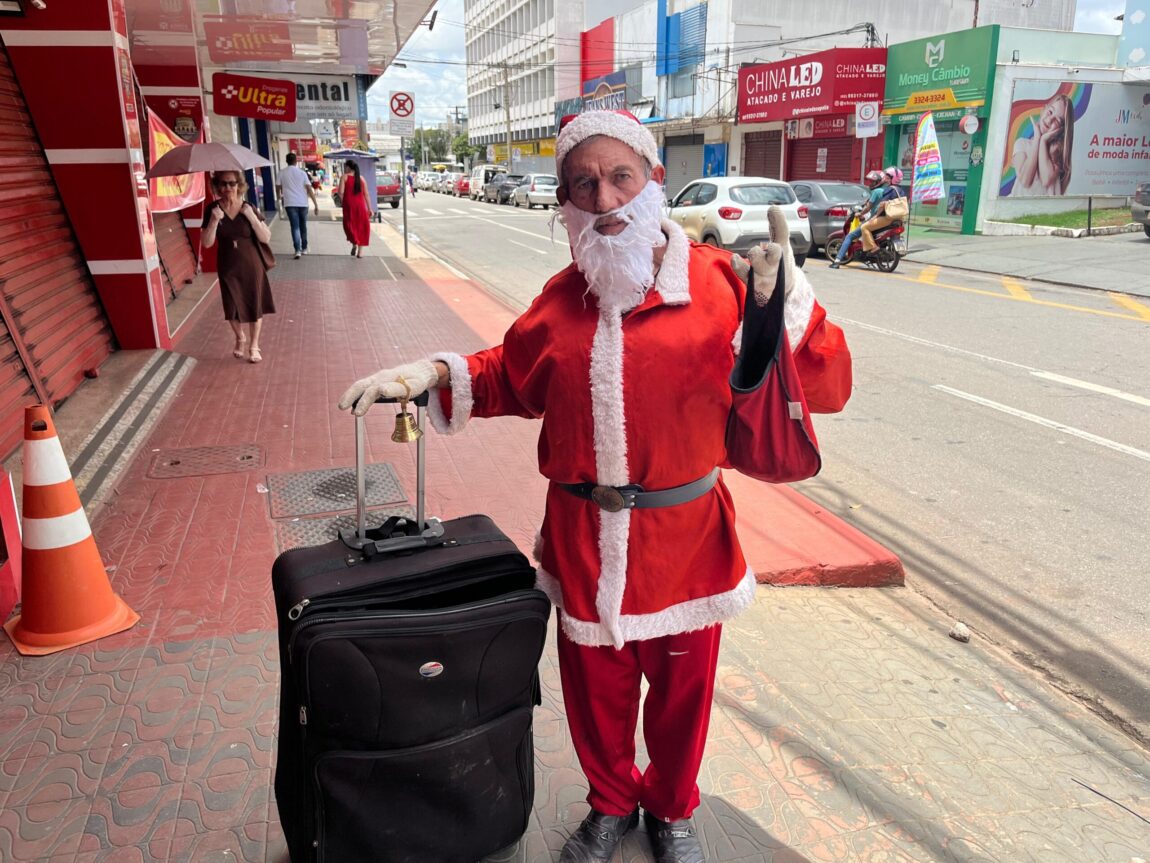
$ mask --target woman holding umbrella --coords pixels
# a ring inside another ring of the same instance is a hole
[[[371,213],[367,185],[362,179],[358,162],[349,158],[345,164],[345,170],[341,196],[343,225],[348,242],[352,244],[351,255],[362,258],[362,248],[368,246],[370,239],[370,223]]]
[[[270,242],[271,234],[260,213],[243,199],[248,186],[241,171],[217,171],[212,177],[212,185],[217,197],[205,212],[201,242],[204,247],[211,247],[219,240],[218,271],[224,315],[235,336],[234,357],[254,363],[262,362],[259,340],[263,315],[276,312],[259,244]]]

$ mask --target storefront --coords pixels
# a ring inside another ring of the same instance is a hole
[[[790,179],[860,180],[867,170],[882,166],[883,139],[855,137],[855,112],[857,103],[881,103],[886,66],[886,48],[839,48],[782,61],[745,67],[739,71],[737,111],[740,135],[738,145],[744,175],[760,175]]]
[[[987,120],[990,114],[1000,27],[992,25],[889,46],[887,57],[887,73],[882,123],[887,126],[885,163],[902,166],[906,176],[904,183],[910,184],[915,152],[914,130],[920,117],[928,110],[933,113],[943,168],[944,194],[936,201],[912,204],[911,222],[971,234],[975,233],[987,150]]]

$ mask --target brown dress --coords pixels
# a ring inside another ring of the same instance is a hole
[[[257,242],[247,217],[242,210],[232,219],[225,213],[216,228],[217,264],[225,320],[253,323],[263,316],[276,312],[267,274],[256,246]],[[210,223],[212,208],[220,205],[214,201],[205,211],[203,226],[205,230]],[[256,210],[257,217],[263,222],[262,214]]]

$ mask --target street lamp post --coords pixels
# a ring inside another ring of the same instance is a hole
[[[503,98],[505,113],[506,135],[507,159],[506,169],[509,174],[512,172],[513,161],[512,154],[512,139],[511,118],[509,76],[509,70],[507,64],[503,64]]]

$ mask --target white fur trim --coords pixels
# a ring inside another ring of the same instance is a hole
[[[689,242],[681,226],[668,219],[661,219],[661,226],[668,239],[663,259],[656,280],[656,288],[662,296],[665,303],[672,305],[685,304],[691,301],[689,281]]]
[[[561,587],[557,579],[540,566],[536,568],[536,581],[535,586],[546,594],[555,607],[561,609],[563,604]]]
[[[597,482],[604,485],[621,486],[629,483],[623,391],[623,341],[622,318],[617,309],[601,308],[591,351],[590,373],[593,431]],[[607,640],[620,648],[623,642],[618,623],[627,574],[627,552],[631,511],[627,510],[611,513],[601,510],[598,543],[601,558],[596,600],[596,609]]]
[[[556,171],[563,183],[562,167],[565,157],[582,142],[593,136],[607,136],[626,143],[648,162],[652,168],[659,166],[658,147],[651,132],[635,118],[612,111],[589,111],[580,114],[577,118],[568,123],[559,134],[556,145]]]
[[[450,435],[460,432],[469,420],[474,405],[471,375],[466,359],[459,354],[451,353],[436,353],[430,358],[431,362],[441,361],[448,365],[451,390],[451,404],[452,408],[450,422],[445,415],[436,390],[431,391],[428,406],[429,417],[432,425],[438,433]]]
[[[658,612],[641,615],[619,615],[618,629],[622,638],[622,643],[645,640],[694,631],[732,619],[743,611],[754,601],[757,581],[753,572],[749,567],[744,577],[735,588],[725,593],[686,601]],[[577,620],[565,612],[553,595],[551,600],[559,609],[560,622],[566,635],[577,644],[588,646],[622,645],[610,639],[601,624]],[[543,573],[541,569],[537,583],[546,593],[548,589],[543,586]],[[557,589],[558,584],[552,577],[546,576]]]
[[[799,345],[809,324],[815,301],[814,291],[804,272],[796,267],[794,271],[794,285],[787,292],[784,305],[784,321],[790,345],[793,351]]]

